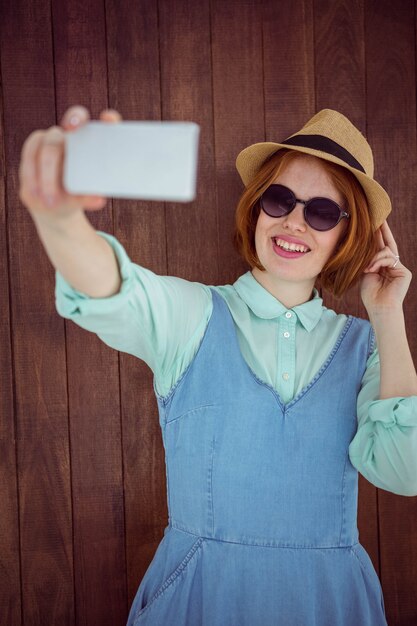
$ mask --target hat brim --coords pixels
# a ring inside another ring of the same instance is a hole
[[[272,142],[261,142],[249,146],[241,151],[236,158],[236,168],[246,188],[249,185],[263,164],[269,156],[280,149],[289,149],[315,156],[342,166],[352,172],[362,186],[367,199],[370,210],[374,231],[378,229],[392,211],[391,201],[388,194],[378,182],[356,168],[349,165],[344,161],[326,152],[307,147],[297,146],[290,146],[283,144]]]

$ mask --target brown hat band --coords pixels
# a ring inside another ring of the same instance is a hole
[[[332,155],[342,160],[350,166],[366,173],[362,165],[356,160],[354,156],[343,147],[336,142],[329,138],[321,135],[307,135],[303,134],[293,136],[279,143],[282,144],[291,145],[314,149],[322,151]]]

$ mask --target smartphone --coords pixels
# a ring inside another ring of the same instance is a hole
[[[124,121],[113,123],[91,121],[76,130],[65,133],[65,157],[63,167],[63,183],[66,190],[71,194],[99,195],[110,197],[179,202],[189,202],[195,199],[200,126],[193,122],[167,121]]]

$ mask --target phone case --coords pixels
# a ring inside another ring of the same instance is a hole
[[[195,199],[196,191],[198,150],[200,127],[195,122],[160,121],[126,121],[111,123],[93,121],[87,123],[78,130],[65,133],[65,155],[63,177],[63,184],[69,193],[113,197],[179,202],[189,202]]]

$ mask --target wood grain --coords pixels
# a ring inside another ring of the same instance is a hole
[[[417,193],[413,174],[416,170],[416,91],[415,86],[416,72],[414,52],[415,48],[415,9],[413,1],[405,0],[394,5],[385,0],[368,2],[365,6],[365,23],[367,106],[367,135],[375,154],[375,177],[390,193],[393,209],[387,220],[397,242],[402,262],[415,274],[417,259],[415,243],[417,231],[416,226],[416,211]],[[380,537],[380,573],[386,604],[388,624],[412,624],[417,622],[417,536],[414,529],[417,512],[417,498],[400,497],[383,490],[378,490],[378,498]],[[417,346],[417,320],[415,314],[417,307],[417,291],[412,282],[404,304],[407,332],[410,345],[416,364]]]
[[[12,347],[13,338],[12,336],[10,292],[9,241],[7,229],[6,203],[7,197],[4,126],[0,126],[0,290],[2,306],[0,308],[0,473],[0,499],[1,505],[0,528],[0,614],[4,622],[13,626],[21,623],[21,588],[19,508],[17,453],[17,432],[15,420],[14,391],[14,365]],[[4,119],[3,105],[5,98],[2,81],[0,79],[0,120]],[[0,55],[4,48],[4,42],[7,50],[7,37],[0,40]]]
[[[23,142],[32,130],[55,125],[70,104],[84,104],[95,119],[107,107],[119,110],[125,120],[193,120],[201,125],[197,199],[190,204],[112,200],[102,212],[86,213],[95,228],[115,235],[132,261],[162,275],[172,275],[207,284],[230,284],[248,269],[232,247],[235,208],[244,187],[234,166],[238,152],[253,142],[283,140],[322,107],[342,111],[366,135],[374,151],[375,177],[388,191],[394,207],[389,219],[404,264],[417,274],[415,210],[417,200],[413,174],[416,164],[416,36],[415,3],[409,0],[392,3],[387,0],[305,0],[301,1],[211,0],[137,0],[52,3],[3,0],[0,9],[0,172],[0,281],[2,300],[0,335],[0,499],[0,616],[7,625],[123,625],[140,582],[154,555],[168,521],[164,451],[151,370],[143,361],[111,349],[95,335],[58,316],[54,300],[55,276],[29,215],[18,199],[18,166]],[[359,536],[381,578],[389,626],[407,626],[417,622],[417,540],[414,532],[417,500],[378,490],[360,475],[358,513]],[[325,306],[366,318],[358,286],[338,301],[323,292]],[[412,282],[404,307],[411,350],[417,357],[417,292]]]
[[[216,171],[215,182],[217,194],[218,218],[218,230],[219,284],[233,283],[240,275],[249,269],[237,255],[232,246],[235,208],[244,187],[235,167],[235,161],[238,154],[243,148],[251,144],[265,139],[264,118],[264,102],[262,68],[262,14],[259,3],[250,0],[246,2],[211,0],[211,36],[215,157]]]
[[[54,282],[50,264],[38,239],[31,218],[18,201],[18,167],[23,141],[36,128],[46,128],[55,123],[55,93],[53,48],[49,3],[19,2],[2,2],[1,54],[3,91],[3,150],[6,157],[6,229],[1,236],[9,240],[8,255],[10,303],[11,343],[13,366],[14,416],[11,410],[6,417],[15,423],[19,516],[19,552],[16,556],[15,572],[21,566],[22,618],[19,614],[19,601],[10,615],[12,624],[34,624],[69,625],[74,623],[73,538],[70,457],[68,425],[68,407],[64,323],[56,314],[53,303]],[[7,590],[6,581],[2,580],[3,595]],[[12,587],[10,603],[17,589]]]

